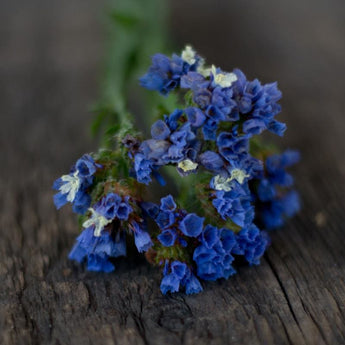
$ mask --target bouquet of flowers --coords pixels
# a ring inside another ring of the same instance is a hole
[[[258,265],[262,256],[270,243],[268,232],[283,225],[285,220],[300,209],[298,193],[292,189],[294,178],[285,170],[299,160],[299,152],[288,150],[280,154],[274,146],[264,143],[260,136],[266,130],[279,136],[284,134],[287,125],[276,120],[276,115],[282,110],[278,102],[282,95],[275,82],[263,85],[257,80],[248,80],[242,71],[236,69],[229,73],[213,65],[207,66],[203,58],[187,45],[180,55],[166,56],[158,53],[152,57],[152,64],[140,81],[141,87],[161,93],[162,97],[175,94],[176,110],[166,114],[165,109],[158,109],[159,117],[151,126],[151,138],[145,138],[136,130],[130,116],[122,118],[112,130],[112,147],[82,156],[72,167],[69,173],[56,180],[53,186],[57,191],[53,199],[57,208],[69,203],[80,216],[82,231],[68,257],[80,263],[86,262],[88,270],[110,272],[115,269],[114,258],[126,255],[126,248],[132,244],[142,253],[151,264],[161,267],[163,276],[160,287],[163,294],[184,289],[187,294],[198,293],[203,289],[200,280],[215,280],[229,277],[236,273],[236,261],[246,261],[251,265]],[[152,191],[160,190],[156,181],[162,186],[168,184],[175,193],[167,195],[155,202]]]

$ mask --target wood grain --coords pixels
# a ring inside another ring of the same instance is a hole
[[[89,139],[88,126],[92,116],[86,108],[97,96],[99,74],[103,49],[101,23],[102,3],[90,0],[1,1],[0,22],[0,99],[1,109],[0,146],[2,162],[0,172],[0,344],[141,344],[145,345],[178,344],[345,344],[345,242],[344,237],[345,205],[345,100],[344,96],[345,84],[345,3],[339,0],[269,1],[202,1],[190,0],[171,2],[172,10],[170,25],[178,46],[191,43],[213,62],[229,69],[238,65],[252,78],[257,76],[264,82],[278,80],[284,95],[282,119],[289,125],[287,134],[280,146],[301,149],[303,160],[295,171],[296,182],[303,198],[303,212],[282,229],[272,234],[273,244],[258,267],[240,267],[237,275],[226,281],[204,284],[204,292],[196,296],[176,295],[165,297],[159,291],[160,274],[140,257],[118,261],[115,274],[97,274],[86,272],[66,259],[78,231],[75,216],[67,209],[57,213],[52,203],[51,184],[80,154],[97,148],[97,143]]]

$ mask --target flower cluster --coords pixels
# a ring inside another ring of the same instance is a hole
[[[235,259],[233,255],[242,256],[251,264],[257,265],[269,242],[267,234],[259,230],[256,226],[252,225],[248,228],[244,228],[237,234],[228,228],[218,228],[209,224],[204,225],[205,219],[178,207],[172,196],[169,195],[161,199],[160,206],[150,203],[144,205],[146,212],[156,223],[159,229],[155,244],[150,250],[150,255],[160,265],[164,265],[161,289],[163,293],[177,291],[180,286],[185,288],[187,294],[193,293],[197,286],[200,291],[201,286],[194,275],[194,270],[198,277],[204,280],[215,280],[221,278],[227,278],[236,272],[232,265]],[[195,288],[190,288],[191,282]],[[188,252],[192,252],[191,258]]]
[[[114,258],[126,255],[126,246],[132,243],[139,253],[143,252],[150,263],[162,267],[163,277],[160,285],[162,293],[176,292],[183,288],[187,294],[197,293],[203,290],[199,280],[212,281],[222,278],[227,279],[236,272],[236,259],[241,256],[251,265],[258,265],[270,243],[270,239],[266,231],[279,227],[299,210],[299,200],[297,192],[292,189],[293,177],[285,170],[299,160],[299,154],[291,149],[279,154],[270,146],[263,145],[259,135],[266,130],[282,137],[287,126],[275,119],[281,109],[279,102],[281,95],[276,83],[262,84],[256,79],[249,81],[239,68],[228,73],[215,66],[206,66],[204,60],[188,45],[180,55],[173,54],[171,58],[161,54],[154,55],[149,70],[140,80],[141,86],[164,95],[175,93],[180,101],[172,112],[160,113],[161,117],[152,124],[150,138],[143,140],[134,131],[119,129],[115,137],[119,140],[111,152],[102,150],[96,155],[83,155],[72,168],[70,174],[60,177],[53,186],[58,192],[53,199],[58,209],[68,202],[73,203],[73,211],[82,214],[83,230],[70,254],[70,258],[79,262],[87,261],[88,270],[109,272],[114,270]],[[171,166],[179,173],[169,177],[179,188],[179,194],[175,199],[170,195],[161,198],[159,205],[148,200],[148,188],[154,177],[162,186],[166,183],[164,178],[168,170],[161,168]]]
[[[68,257],[81,263],[87,258],[88,270],[108,272],[114,270],[114,266],[109,260],[111,257],[126,256],[126,229],[134,235],[136,248],[140,252],[148,250],[152,245],[152,240],[146,229],[145,223],[141,220],[141,224],[136,221],[138,214],[133,216],[133,208],[130,204],[130,197],[128,196],[121,198],[118,194],[110,192],[105,196],[91,208],[89,209],[90,215],[82,224],[85,229],[77,239],[77,242]]]
[[[179,86],[180,84],[181,77],[191,71],[195,71],[202,62],[202,60],[189,45],[187,46],[180,56],[173,54],[171,59],[162,54],[155,54],[152,58],[152,65],[149,69],[148,73],[140,79],[140,84],[145,88],[158,91],[162,94],[165,95]]]

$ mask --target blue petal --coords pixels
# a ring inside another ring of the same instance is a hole
[[[65,194],[58,193],[54,195],[54,203],[57,209],[59,209],[63,206],[68,203],[67,198],[66,200],[67,195]]]

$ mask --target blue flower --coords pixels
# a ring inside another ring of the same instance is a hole
[[[173,261],[171,265],[170,267],[171,267],[172,274],[173,274],[181,280],[183,279],[186,273],[187,267],[188,266],[184,263],[177,261]]]
[[[213,205],[217,210],[220,216],[225,220],[229,217],[233,222],[242,227],[247,225],[251,223],[254,217],[254,211],[253,207],[251,203],[251,197],[249,193],[236,182],[234,182],[230,191],[227,192],[223,190],[216,191],[215,194],[216,198],[212,202]]]
[[[248,227],[244,228],[238,233],[237,238],[237,245],[233,248],[232,253],[239,255],[243,255],[250,264],[251,265],[259,265],[261,257],[264,253],[270,242],[269,238],[266,232],[260,230],[253,224]]]
[[[150,248],[152,247],[153,243],[150,236],[148,232],[146,231],[141,227],[140,227],[138,223],[132,220],[131,224],[133,228],[135,243],[136,246],[139,252],[145,252]]]
[[[214,172],[220,171],[220,169],[224,166],[224,162],[220,155],[215,152],[211,151],[206,151],[199,156],[200,164],[204,166],[207,170],[216,171]]]
[[[179,292],[180,286],[185,287],[186,294],[193,294],[198,293],[202,291],[202,287],[199,281],[192,272],[191,268],[187,266],[187,264],[180,261],[176,260],[170,263],[167,261],[165,264],[163,272],[164,277],[163,277],[160,288],[163,294],[170,292]]]
[[[187,295],[194,294],[196,294],[202,291],[203,289],[199,281],[194,274],[190,273],[190,274],[187,279],[186,277],[185,284],[185,291]]]
[[[163,211],[174,211],[176,208],[176,204],[172,196],[170,195],[167,196],[162,198],[161,200],[161,204],[160,209]]]
[[[135,155],[134,160],[134,168],[136,173],[136,177],[138,181],[139,182],[147,184],[152,181],[151,180],[151,175],[153,167],[153,162],[145,157],[143,153],[139,153]]]
[[[98,208],[102,215],[106,217],[108,219],[113,219],[117,216],[119,207],[122,200],[122,198],[117,194],[113,193],[109,193],[103,198],[102,198],[101,202]]]
[[[218,125],[216,120],[208,118],[205,123],[203,127],[202,126],[202,131],[204,139],[205,140],[215,141],[217,136],[217,133]]]
[[[275,198],[258,206],[260,210],[259,217],[260,221],[262,222],[265,229],[270,230],[280,227],[284,225],[285,219],[294,216],[300,209],[300,201],[298,193],[293,190],[286,193],[282,196]]]
[[[300,207],[300,203],[298,193],[294,191],[284,192],[284,188],[290,188],[293,184],[293,177],[285,170],[289,167],[299,161],[300,157],[299,152],[291,150],[287,150],[280,155],[276,154],[267,158],[265,163],[266,171],[264,175],[260,177],[258,186],[256,190],[256,206],[259,211],[257,214],[257,219],[261,225],[266,229],[269,230],[280,227],[284,224],[286,218],[291,217],[299,211]]]
[[[266,159],[266,167],[269,181],[274,184],[281,186],[288,187],[293,184],[293,179],[291,175],[287,173],[285,169],[297,163],[300,159],[299,152],[291,150],[287,150],[279,155],[272,155]]]
[[[166,123],[162,120],[158,120],[152,125],[151,130],[151,135],[153,139],[158,140],[163,140],[169,137],[170,131],[170,130]]]
[[[181,77],[188,73],[188,71],[196,70],[197,67],[200,61],[200,57],[190,48],[186,47],[180,56],[173,54],[172,58],[170,59],[166,56],[162,54],[155,54],[152,58],[152,64],[148,71],[140,80],[140,85],[148,89],[157,91],[164,95],[168,94],[172,90],[179,86]]]
[[[146,215],[155,220],[158,215],[160,211],[159,206],[154,203],[150,202],[142,202],[140,205],[141,209],[143,210]]]
[[[211,104],[219,110],[217,111],[221,111],[225,120],[234,121],[240,120],[239,119],[239,115],[237,114],[232,114],[232,109],[236,106],[236,102],[232,99],[233,97],[233,92],[231,88],[220,88],[218,87],[213,90]]]
[[[201,127],[204,123],[206,119],[206,117],[205,115],[199,108],[195,107],[190,107],[188,108],[185,109],[186,116],[187,114],[188,121],[191,125],[192,126],[197,128]]]
[[[69,259],[77,261],[81,264],[86,258],[88,262],[88,270],[97,271],[109,272],[115,269],[114,265],[109,260],[110,257],[126,256],[126,247],[125,234],[124,232],[120,232],[114,237],[107,232],[103,232],[100,237],[94,236],[94,232],[93,228],[89,227],[82,232],[77,239],[76,243],[71,251],[69,255]]]
[[[219,232],[217,228],[208,224],[209,225],[206,225],[202,233],[202,242],[204,246],[208,248],[212,248],[219,240]]]
[[[284,195],[284,197],[279,201],[281,202],[283,211],[285,216],[290,217],[294,216],[300,209],[301,207],[299,195],[296,191],[292,190]]]
[[[95,173],[97,169],[103,167],[99,164],[95,163],[94,159],[88,154],[84,154],[76,163],[75,168],[78,172],[78,175],[83,178],[87,178],[93,176]]]
[[[281,106],[277,103],[280,99],[282,94],[277,87],[277,83],[272,83],[263,85],[256,79],[253,81],[248,81],[242,71],[237,69],[233,71],[237,77],[237,81],[235,81],[232,88],[233,94],[233,98],[237,104],[232,110],[232,116],[242,116],[245,120],[243,123],[243,132],[251,135],[259,134],[266,129],[280,136],[282,136],[286,128],[286,125],[277,121],[273,118],[281,111]]]
[[[151,174],[155,175],[158,180],[160,180],[156,170],[161,166],[173,163],[178,163],[189,158],[195,150],[196,146],[195,134],[190,123],[186,123],[179,127],[178,121],[183,112],[179,110],[175,110],[170,116],[165,116],[165,121],[159,120],[153,125],[151,130],[153,138],[143,141],[134,156],[134,169],[137,180],[142,183],[148,184],[151,180]]]
[[[261,201],[269,201],[273,200],[276,196],[276,190],[274,186],[268,179],[265,178],[261,180],[258,186],[257,192],[258,196]]]
[[[181,117],[183,113],[183,111],[179,109],[175,109],[169,116],[165,115],[164,116],[165,121],[171,131],[175,131],[178,127],[178,122]]]
[[[108,256],[103,253],[96,255],[92,253],[88,255],[88,265],[87,267],[89,271],[103,272],[108,273],[114,271],[115,267],[108,259]]]
[[[74,200],[72,208],[73,212],[74,212],[78,214],[85,214],[89,207],[91,203],[91,196],[83,191],[79,191],[77,194],[75,199]]]
[[[178,84],[177,80],[172,79],[169,75],[170,73],[170,59],[162,54],[155,54],[152,58],[152,64],[148,71],[140,80],[140,85],[147,89],[157,91],[164,95],[174,89]]]
[[[220,153],[224,158],[230,162],[232,161],[241,160],[247,156],[249,151],[249,136],[242,136],[240,137],[236,136],[232,133],[228,132],[223,132],[218,135],[217,140],[217,145]]]
[[[131,206],[129,205],[128,200],[129,199],[125,199],[124,201],[119,204],[117,212],[117,218],[121,220],[128,220],[129,215],[133,210]]]
[[[84,214],[90,205],[91,199],[87,192],[87,188],[93,183],[93,176],[98,168],[102,167],[101,165],[96,163],[90,155],[86,154],[80,158],[72,168],[70,174],[64,175],[55,181],[52,188],[58,191],[58,193],[54,195],[54,202],[58,210],[60,208],[69,202],[73,204],[73,211],[77,213]]]
[[[189,237],[195,237],[199,236],[202,231],[203,226],[204,218],[200,217],[193,213],[189,213],[191,214],[186,215],[179,224],[179,228],[183,233],[184,234]]]
[[[237,243],[233,231],[226,229],[219,229],[208,224],[204,229],[200,238],[201,244],[194,250],[193,259],[196,263],[197,267],[197,275],[204,280],[215,280],[221,278],[227,278],[236,272],[231,265],[234,259],[231,254],[232,250]]]
[[[210,85],[210,81],[206,80],[204,76],[199,73],[192,71],[190,71],[190,72],[183,76],[182,75],[180,86],[182,88],[190,89],[194,90],[201,89],[205,89]]]
[[[167,211],[160,211],[158,215],[156,216],[155,220],[157,224],[161,229],[165,229],[168,228],[175,223],[175,215],[173,212]]]
[[[177,292],[179,291],[180,283],[180,279],[173,274],[172,273],[163,277],[160,287],[161,291],[164,295],[168,293],[169,292]]]
[[[171,229],[169,229],[162,231],[157,237],[157,238],[161,243],[163,246],[168,247],[173,246],[177,237],[177,235],[176,231]]]

